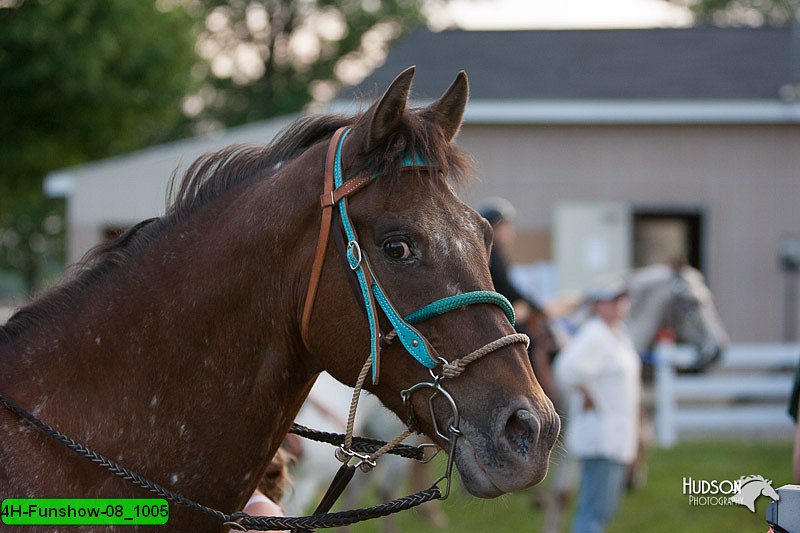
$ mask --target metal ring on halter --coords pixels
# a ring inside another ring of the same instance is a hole
[[[352,270],[356,270],[362,261],[362,252],[359,244],[356,240],[352,240],[348,242],[348,262]]]
[[[438,436],[450,443],[450,437],[441,431],[436,420],[433,404],[434,399],[439,395],[443,396],[449,405],[453,416],[453,420],[451,426],[458,430],[460,419],[459,413],[455,402],[450,394],[443,388],[439,382],[444,377],[440,376],[436,376],[433,383],[425,382],[421,382],[408,389],[401,391],[401,396],[405,404],[408,404],[413,393],[424,388],[430,388],[434,390],[433,394],[428,398],[429,410],[434,428]]]
[[[423,457],[420,459],[417,461],[422,464],[426,464],[432,461],[442,450],[438,445],[431,443],[422,443],[417,446],[418,449],[423,449]],[[427,459],[424,455],[424,449],[428,449],[426,448],[431,448],[435,450]]]
[[[449,444],[447,464],[444,475],[437,479],[432,486],[437,486],[441,481],[446,480],[446,485],[442,493],[441,499],[446,499],[450,491],[452,474],[454,463],[454,454],[458,438],[464,434],[458,427],[460,419],[457,407],[451,395],[441,386],[440,381],[445,377],[435,375],[431,369],[431,374],[434,379],[434,383],[421,382],[409,388],[401,391],[401,396],[405,404],[408,405],[413,393],[424,388],[430,388],[435,390],[428,401],[432,424],[437,435],[446,441]],[[433,405],[434,398],[441,394],[445,399],[451,408],[453,419],[447,430],[450,435],[444,435],[439,428],[435,415]],[[433,457],[424,462],[430,461]]]
[[[454,437],[450,452],[448,454],[448,459],[445,473],[433,482],[432,486],[437,487],[440,482],[444,480],[446,481],[446,485],[440,499],[445,500],[449,495],[451,485],[453,465],[454,465],[454,450],[455,442],[459,436],[454,436]]]

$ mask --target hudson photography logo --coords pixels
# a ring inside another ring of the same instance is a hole
[[[682,486],[683,494],[687,496],[689,505],[694,506],[726,506],[741,505],[747,507],[751,512],[755,512],[755,503],[759,496],[766,496],[775,501],[779,499],[778,493],[773,489],[771,480],[767,480],[759,475],[748,475],[735,480],[697,479],[690,477],[683,477]]]

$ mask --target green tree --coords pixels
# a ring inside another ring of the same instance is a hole
[[[697,24],[710,24],[722,26],[759,26],[766,25],[779,26],[790,24],[797,13],[798,5],[797,0],[667,0],[672,3],[688,7],[694,13]]]
[[[41,198],[42,178],[48,171],[123,152],[177,137],[299,111],[312,102],[330,99],[342,83],[353,82],[379,64],[391,41],[424,21],[424,11],[448,0],[0,0],[0,134],[4,140],[0,149],[0,269],[10,267],[23,272],[29,290],[40,277],[41,255],[57,247],[60,224],[54,223],[52,202]]]
[[[211,72],[208,85],[195,96],[190,111],[197,116],[201,126],[233,125],[299,111],[313,100],[324,101],[333,96],[341,83],[357,81],[360,72],[367,72],[382,60],[384,51],[391,41],[424,21],[424,9],[444,0],[202,0],[207,10],[205,26],[199,37],[198,50],[208,61]]]
[[[196,90],[198,83],[190,71],[200,61],[194,50],[196,21],[181,5],[165,1],[145,0],[8,0],[0,3],[0,139],[0,237],[0,267],[21,270],[29,291],[39,278],[40,256],[54,247],[44,244],[60,233],[52,216],[59,216],[59,207],[42,198],[42,179],[48,171],[127,151],[169,138],[182,121],[181,103],[186,95]]]

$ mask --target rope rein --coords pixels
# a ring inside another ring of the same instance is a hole
[[[467,365],[477,360],[486,355],[504,347],[517,343],[521,343],[525,345],[526,349],[530,346],[530,340],[527,335],[519,333],[514,333],[500,338],[491,342],[467,355],[452,362],[443,364],[442,375],[446,378],[455,378],[463,373]]]

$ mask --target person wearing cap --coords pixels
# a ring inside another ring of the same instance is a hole
[[[569,421],[566,434],[567,450],[581,462],[580,485],[576,512],[571,529],[576,533],[593,533],[603,531],[615,514],[623,491],[626,466],[633,462],[637,453],[641,388],[640,375],[641,363],[624,323],[629,310],[627,291],[623,283],[618,281],[599,285],[587,293],[587,303],[592,309],[592,317],[583,324],[574,338],[556,358],[554,368],[556,381],[569,399]]]
[[[555,391],[550,364],[551,353],[549,351],[550,343],[542,341],[541,335],[550,336],[549,327],[546,323],[537,325],[535,319],[547,318],[541,307],[523,295],[510,279],[505,253],[513,243],[515,234],[514,223],[516,216],[516,210],[510,202],[503,198],[493,197],[485,200],[478,209],[479,213],[489,222],[493,230],[493,245],[490,253],[489,266],[490,274],[496,291],[506,297],[512,304],[515,314],[516,328],[518,332],[527,334],[533,338],[528,352],[531,365],[542,388],[551,400],[556,401]],[[537,330],[540,336],[537,341]]]
[[[479,213],[492,225],[494,240],[490,255],[489,266],[491,276],[496,291],[506,297],[514,307],[517,323],[524,324],[528,319],[531,313],[533,305],[514,285],[509,278],[508,268],[504,252],[514,241],[514,220],[516,216],[516,210],[511,203],[504,199],[495,197],[487,199],[479,208]]]

